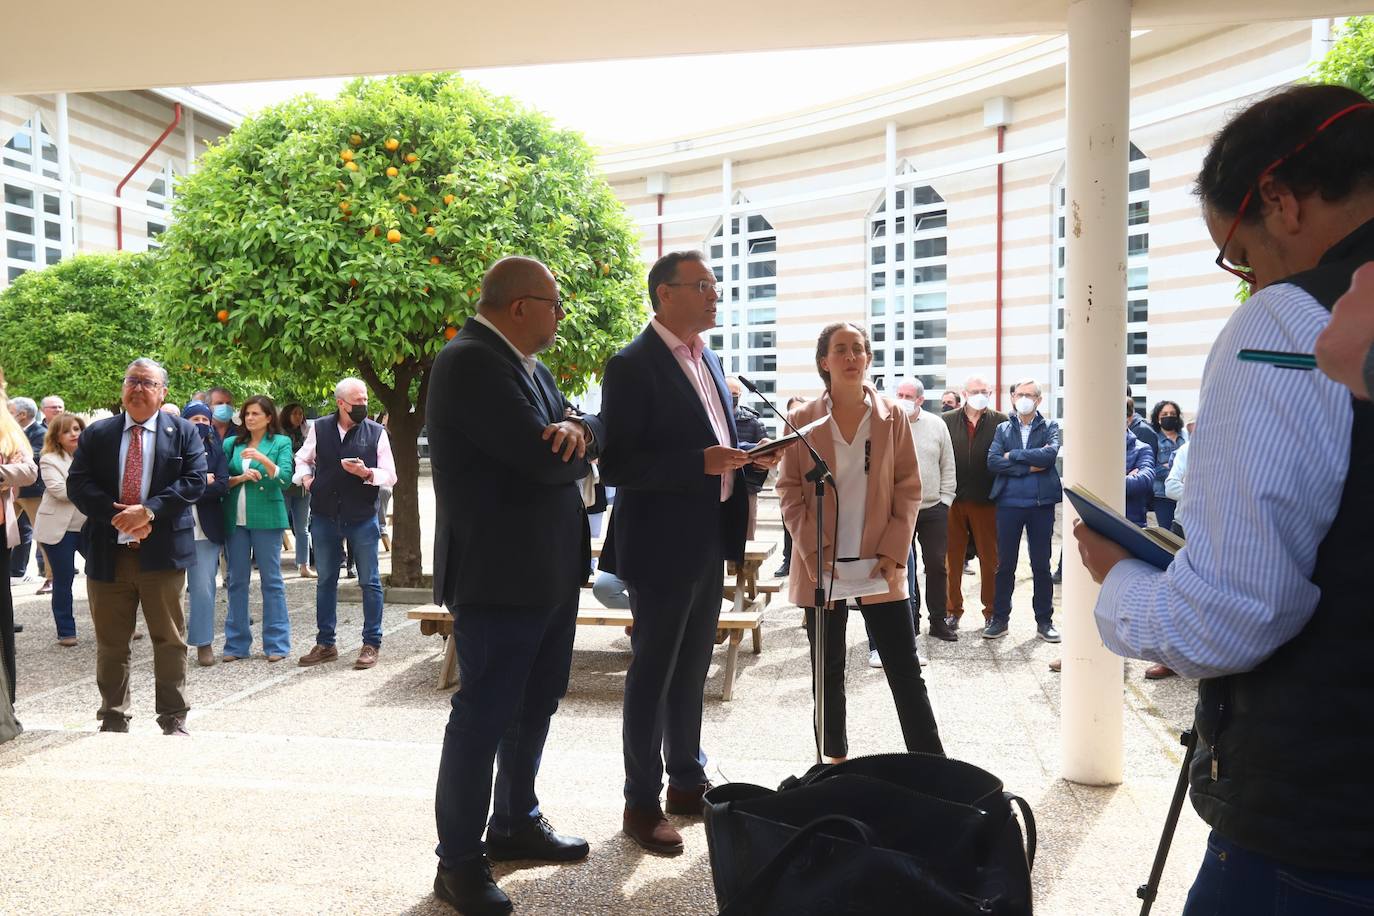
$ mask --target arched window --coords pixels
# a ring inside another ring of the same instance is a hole
[[[1127,229],[1127,339],[1126,344],[1127,382],[1138,408],[1145,411],[1147,402],[1148,319],[1149,307],[1148,284],[1150,166],[1147,157],[1135,144],[1131,144],[1129,155]],[[1066,189],[1062,174],[1054,189],[1055,213],[1055,381],[1052,401],[1055,417],[1064,417],[1064,357],[1065,353],[1064,310],[1066,275]]]
[[[64,219],[59,192],[6,175],[3,180],[3,219],[0,223],[0,284],[7,285],[23,272],[55,263],[62,258],[64,234],[70,232],[71,222],[69,213]],[[10,168],[52,179],[58,179],[58,147],[37,112],[8,138],[0,150],[0,161]]]
[[[879,199],[867,217],[867,318],[874,354],[871,376],[879,390],[892,390],[902,378],[919,378],[928,391],[945,388],[947,351],[947,210],[943,198],[931,186],[914,183],[896,190],[894,214],[888,214],[886,195]],[[906,162],[899,170],[899,177],[914,175],[916,170]]]
[[[157,237],[166,230],[170,218],[171,202],[174,195],[174,184],[177,175],[170,160],[165,166],[161,174],[150,183],[146,195],[146,202],[149,207],[164,212],[166,216],[159,218],[151,215],[147,217],[146,244],[148,249],[162,247]]]
[[[764,393],[776,393],[778,370],[776,314],[777,240],[775,230],[766,218],[745,209],[732,213],[728,230],[723,219],[705,241],[704,248],[721,289],[716,318],[717,327],[710,332],[707,343],[720,357],[727,375],[745,373]],[[777,436],[779,423],[762,403],[746,390],[740,402],[759,412],[770,436]],[[748,204],[743,194],[736,196],[735,205]]]

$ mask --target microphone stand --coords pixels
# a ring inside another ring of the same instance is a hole
[[[739,375],[738,380],[762,401],[797,436],[807,449],[813,462],[813,467],[804,478],[814,484],[815,514],[817,531],[815,565],[817,576],[813,600],[814,623],[813,691],[815,699],[814,719],[816,732],[817,763],[823,762],[825,712],[825,668],[826,602],[823,584],[824,554],[824,497],[827,480],[834,487],[835,481],[826,463],[803,432],[792,424],[786,415],[782,412],[746,377]]]

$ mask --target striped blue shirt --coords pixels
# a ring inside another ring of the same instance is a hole
[[[1094,615],[1105,645],[1117,654],[1162,662],[1182,675],[1201,678],[1251,670],[1304,628],[1319,601],[1319,589],[1311,580],[1319,547],[1337,514],[1349,466],[1353,412],[1349,390],[1316,371],[1287,370],[1235,358],[1241,348],[1311,353],[1331,314],[1303,290],[1283,283],[1260,291],[1237,309],[1215,342],[1204,369],[1197,428],[1189,446],[1188,480],[1177,512],[1188,542],[1165,572],[1136,559],[1117,563],[1103,584]]]

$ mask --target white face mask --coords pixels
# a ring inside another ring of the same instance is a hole
[[[989,397],[982,393],[970,395],[967,399],[967,405],[977,412],[985,409],[989,406]]]
[[[902,399],[899,399],[895,401],[897,407],[902,411],[909,416],[914,415],[917,406],[913,402]]]
[[[1035,403],[1032,398],[1025,396],[1021,396],[1015,400],[1014,405],[1017,412],[1022,415],[1027,415],[1033,412],[1035,408]]]

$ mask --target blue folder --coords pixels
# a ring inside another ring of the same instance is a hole
[[[1183,540],[1172,533],[1156,527],[1142,529],[1107,505],[1085,488],[1078,485],[1065,487],[1065,493],[1085,525],[1090,529],[1117,544],[1135,557],[1163,570],[1172,563],[1175,553],[1183,546]]]

